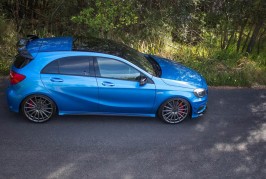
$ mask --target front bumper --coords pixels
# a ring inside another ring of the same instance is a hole
[[[201,101],[194,102],[191,104],[192,110],[191,116],[192,118],[196,118],[203,115],[206,111],[207,107],[207,97],[208,96],[204,97],[204,99],[199,100]]]

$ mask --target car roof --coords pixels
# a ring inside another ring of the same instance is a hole
[[[73,50],[76,51],[83,51],[92,52],[103,53],[120,57],[127,60],[132,61],[139,60],[137,59],[142,58],[140,55],[140,54],[141,53],[136,50],[121,43],[116,42],[108,39],[102,39],[93,37],[85,38],[83,38],[79,37],[75,39],[73,43]]]
[[[120,57],[126,59],[134,59],[139,58],[139,56],[140,52],[121,43],[116,42],[111,40],[92,37],[79,37],[75,38],[71,37],[57,37],[43,38],[39,38],[38,37],[28,41],[26,47],[27,52],[31,54],[35,53],[44,52],[68,51],[81,51],[92,52],[103,53]]]

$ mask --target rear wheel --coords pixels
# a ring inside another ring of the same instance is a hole
[[[26,118],[33,122],[40,123],[48,121],[55,113],[56,109],[55,103],[49,98],[43,95],[31,95],[24,100],[21,106],[21,110]]]
[[[188,101],[184,99],[180,98],[174,98],[168,100],[161,105],[158,111],[158,116],[164,121],[171,124],[176,124],[181,122],[187,118],[189,117],[190,111],[190,105]]]

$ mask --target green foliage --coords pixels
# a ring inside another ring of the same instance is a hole
[[[96,35],[104,37],[108,34],[112,34],[115,30],[120,30],[130,25],[138,23],[137,22],[138,18],[137,14],[133,11],[132,12],[133,6],[133,5],[132,1],[109,0],[96,0],[92,7],[89,7],[82,10],[79,15],[75,16],[73,16],[71,20],[79,24],[83,24],[87,25],[87,27],[89,35]]]
[[[14,30],[14,24],[11,22],[7,23],[3,15],[0,15],[0,35],[1,33],[0,40],[0,75],[4,75],[8,73],[9,72],[9,68],[13,58],[16,52],[15,46],[17,33]]]

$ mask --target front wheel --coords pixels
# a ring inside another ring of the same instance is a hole
[[[168,100],[161,105],[158,111],[158,115],[161,119],[167,123],[174,124],[180,123],[188,117],[190,113],[190,105],[188,101],[184,99],[180,98],[174,98]]]
[[[22,102],[21,109],[22,112],[26,118],[33,122],[40,123],[47,121],[55,114],[56,108],[55,103],[49,98],[43,95],[32,95],[28,97]]]

